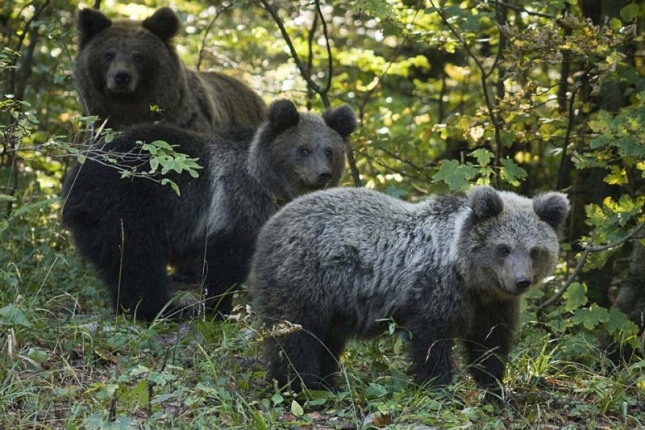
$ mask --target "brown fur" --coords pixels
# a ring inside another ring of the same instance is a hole
[[[264,117],[266,106],[262,98],[241,81],[225,74],[216,72],[199,72],[188,69],[178,57],[172,39],[182,27],[177,16],[170,8],[161,8],[143,22],[122,19],[111,20],[97,10],[85,9],[80,11],[78,22],[80,33],[79,52],[76,59],[75,72],[75,84],[86,114],[98,116],[101,121],[107,120],[107,126],[116,129],[135,124],[162,121],[199,132],[224,131],[236,127],[257,127]]]

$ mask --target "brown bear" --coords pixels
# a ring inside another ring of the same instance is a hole
[[[162,121],[187,129],[200,132],[223,131],[239,127],[256,127],[263,121],[266,106],[262,98],[240,80],[222,73],[190,71],[178,57],[172,39],[181,28],[179,18],[169,7],[158,9],[152,16],[142,21],[119,19],[113,21],[97,10],[85,9],[80,11],[78,19],[80,42],[74,72],[75,85],[86,114],[98,116],[100,121],[107,121],[107,126],[116,130],[134,124]]]
[[[375,191],[356,188],[338,188],[310,193],[289,203],[265,224],[258,235],[249,278],[249,288],[255,311],[269,328],[282,321],[300,325],[303,330],[264,337],[269,377],[296,390],[336,386],[336,375],[343,350],[351,338],[370,338],[382,333],[391,319],[397,322],[408,339],[413,372],[417,383],[449,384],[452,380],[454,344],[459,338],[466,353],[472,375],[479,386],[491,390],[486,399],[495,400],[500,396],[505,367],[519,322],[520,300],[523,293],[553,272],[559,256],[558,238],[569,209],[569,201],[563,193],[549,192],[530,198],[478,185],[465,196],[434,195],[419,203],[408,203]]]
[[[79,253],[93,263],[110,290],[116,310],[130,310],[141,320],[152,320],[165,309],[168,316],[176,310],[167,306],[172,296],[166,267],[198,259],[205,296],[212,310],[225,314],[231,311],[232,292],[245,279],[257,234],[261,227],[280,205],[308,192],[338,185],[345,166],[345,141],[356,127],[355,113],[345,104],[318,115],[298,111],[290,100],[277,100],[269,106],[265,120],[253,135],[231,133],[232,139],[188,131],[166,124],[145,124],[132,127],[100,149],[87,151],[85,163],[76,162],[64,184],[62,217],[63,225],[71,231]],[[171,172],[167,175],[180,187],[181,195],[175,194],[170,187],[141,176],[126,180],[109,160],[116,160],[125,170],[143,173],[150,171],[150,161],[137,142],[151,142],[162,140],[180,147],[181,152],[198,159],[202,168],[198,177]]]

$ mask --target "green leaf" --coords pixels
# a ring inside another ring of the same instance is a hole
[[[174,192],[179,196],[180,196],[180,189],[177,184],[173,181],[167,178],[163,178],[161,182],[162,185],[170,185]]]
[[[527,173],[524,169],[520,167],[511,159],[506,158],[499,160],[502,166],[500,170],[500,177],[507,182],[512,185],[516,186],[520,184],[520,179],[526,178]]]
[[[274,406],[276,406],[283,402],[284,398],[278,393],[277,393],[272,396],[271,401],[272,402]]]
[[[0,325],[18,325],[26,327],[30,327],[32,326],[28,319],[26,315],[21,309],[17,307],[12,304],[10,304],[0,309]]]
[[[301,405],[295,400],[293,400],[291,404],[291,411],[296,417],[300,417],[304,415],[304,411]]]
[[[442,160],[439,171],[433,176],[433,182],[437,182],[442,181],[446,183],[451,191],[462,191],[468,189],[470,185],[470,181],[476,176],[478,169],[473,165],[469,163],[461,164],[456,160]]]
[[[150,171],[154,173],[155,172],[156,172],[159,166],[159,159],[157,158],[152,158],[150,161]]]
[[[634,21],[639,16],[640,8],[638,3],[631,3],[623,7],[620,11],[620,15],[623,21],[628,23]]]
[[[364,12],[376,18],[385,19],[393,17],[393,9],[386,0],[356,0],[352,3],[353,9],[359,13]]]
[[[388,391],[383,385],[375,383],[370,383],[365,393],[367,399],[373,399],[381,397],[387,395]]]
[[[572,322],[578,324],[582,324],[586,329],[590,330],[594,330],[599,324],[607,322],[609,319],[609,313],[607,309],[598,307],[597,305],[592,305],[591,307],[582,309],[575,310],[573,317],[571,318]]]
[[[629,182],[626,173],[624,169],[616,165],[611,165],[611,172],[604,179],[605,182],[611,185],[624,185]]]
[[[622,332],[626,332],[630,335],[638,336],[639,328],[630,320],[626,314],[615,308],[609,308],[609,319],[604,323],[604,327],[607,332],[615,338]]]
[[[586,292],[587,290],[586,285],[582,284],[576,282],[571,284],[563,295],[565,302],[565,310],[568,312],[578,309],[587,304],[588,300],[586,296]]]
[[[494,155],[492,152],[486,149],[482,148],[480,148],[468,154],[469,155],[475,157],[480,166],[485,166],[489,165],[491,160],[493,159]]]

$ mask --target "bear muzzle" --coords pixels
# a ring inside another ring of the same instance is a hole
[[[515,280],[515,284],[516,290],[520,293],[522,293],[529,289],[532,284],[532,282],[530,278],[526,277],[520,277]]]
[[[128,94],[134,92],[136,88],[136,81],[133,77],[128,71],[122,70],[118,70],[114,75],[108,77],[108,89],[112,92],[118,94]]]

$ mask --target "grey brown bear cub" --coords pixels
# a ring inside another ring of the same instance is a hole
[[[269,377],[296,390],[334,386],[339,357],[350,337],[373,337],[386,329],[384,321],[391,318],[408,331],[412,373],[418,383],[430,381],[439,384],[451,383],[454,339],[463,340],[472,374],[479,386],[494,389],[499,387],[518,323],[520,295],[554,271],[559,253],[558,234],[568,212],[569,203],[565,195],[553,191],[531,199],[509,192],[499,192],[489,187],[475,187],[467,196],[433,196],[417,204],[408,203],[367,189],[335,189],[313,193],[293,201],[267,222],[258,237],[249,280],[249,288],[255,309],[264,323],[270,326],[283,320],[302,325],[303,330],[283,336],[267,337],[264,343]]]
[[[134,311],[139,319],[154,319],[171,300],[170,279],[166,270],[167,265],[189,265],[204,273],[203,280],[206,296],[216,310],[226,313],[231,309],[231,295],[225,293],[245,279],[257,234],[264,223],[277,210],[277,206],[307,192],[337,185],[344,170],[345,156],[345,139],[354,131],[356,124],[354,113],[345,105],[319,115],[299,113],[289,100],[279,100],[269,107],[266,120],[249,139],[244,135],[235,140],[191,132],[163,124],[150,124],[133,127],[97,151],[90,152],[84,164],[76,163],[64,182],[62,224],[70,230],[79,253],[92,262],[109,288],[116,309]],[[142,152],[138,141],[150,142],[160,139],[177,146],[178,151],[197,159],[202,168],[197,179],[185,173],[168,175],[181,189],[181,195],[175,194],[169,186],[141,177],[124,179],[109,161],[116,158],[124,168],[144,172],[150,171],[149,159]]]

